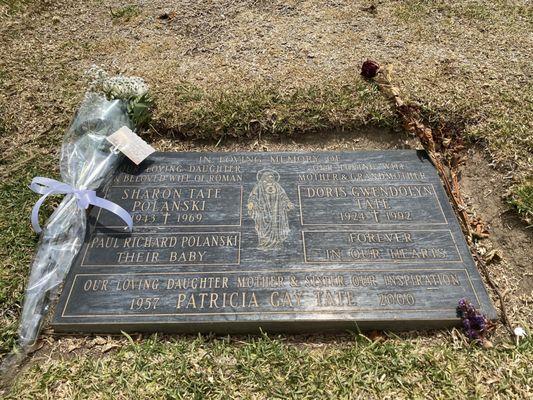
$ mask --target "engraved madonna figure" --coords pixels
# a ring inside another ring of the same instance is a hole
[[[255,229],[258,236],[258,247],[262,249],[279,248],[288,237],[290,231],[287,212],[295,207],[289,199],[286,193],[279,183],[279,175],[275,170],[265,169],[257,172],[257,182],[249,195],[247,207],[249,216],[255,221]]]

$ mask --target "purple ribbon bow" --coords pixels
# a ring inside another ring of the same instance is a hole
[[[37,233],[41,233],[42,230],[39,224],[38,217],[40,207],[49,195],[58,194],[73,194],[76,198],[78,207],[82,209],[86,209],[91,205],[103,208],[115,214],[119,217],[127,224],[130,231],[132,230],[133,222],[131,215],[126,210],[115,203],[97,196],[95,190],[83,189],[77,189],[68,184],[53,179],[42,177],[36,177],[31,181],[30,189],[35,192],[42,195],[42,196],[35,204],[32,210],[31,221],[33,229]]]

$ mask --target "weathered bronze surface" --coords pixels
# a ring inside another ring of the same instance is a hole
[[[288,332],[371,329],[389,329],[398,330],[443,327],[457,324],[456,306],[459,299],[467,298],[492,318],[496,315],[434,167],[422,151],[375,151],[370,152],[324,153],[156,153],[137,168],[126,162],[99,194],[131,211],[135,225],[133,233],[126,233],[119,219],[104,210],[94,209],[90,214],[86,241],[66,281],[53,322],[55,330],[64,332],[163,331],[188,332],[253,332],[259,329]]]

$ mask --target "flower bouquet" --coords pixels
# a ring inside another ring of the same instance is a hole
[[[60,168],[62,182],[40,177],[34,179],[30,188],[43,196],[36,204],[32,213],[32,224],[37,233],[41,231],[38,222],[39,207],[49,195],[60,194],[66,195],[46,223],[42,231],[27,285],[19,330],[19,343],[23,354],[27,352],[38,337],[41,327],[50,305],[50,301],[64,279],[85,238],[87,217],[86,210],[90,205],[105,208],[121,217],[131,229],[131,216],[118,205],[96,196],[95,190],[103,184],[121,161],[122,155],[107,141],[107,137],[123,126],[133,129],[149,122],[151,101],[146,83],[140,78],[120,76],[110,77],[101,69],[94,67],[87,72],[92,79],[89,89],[64,138],[61,151]]]

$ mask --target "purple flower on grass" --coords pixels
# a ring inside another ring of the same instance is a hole
[[[487,319],[485,315],[480,312],[466,299],[459,300],[457,309],[458,315],[461,319],[464,330],[467,337],[472,340],[475,340],[479,343],[486,341],[485,336],[490,329],[492,324]]]
[[[458,304],[458,308],[460,309],[464,309],[467,305],[467,301],[466,299],[462,299],[460,300],[459,300]]]

